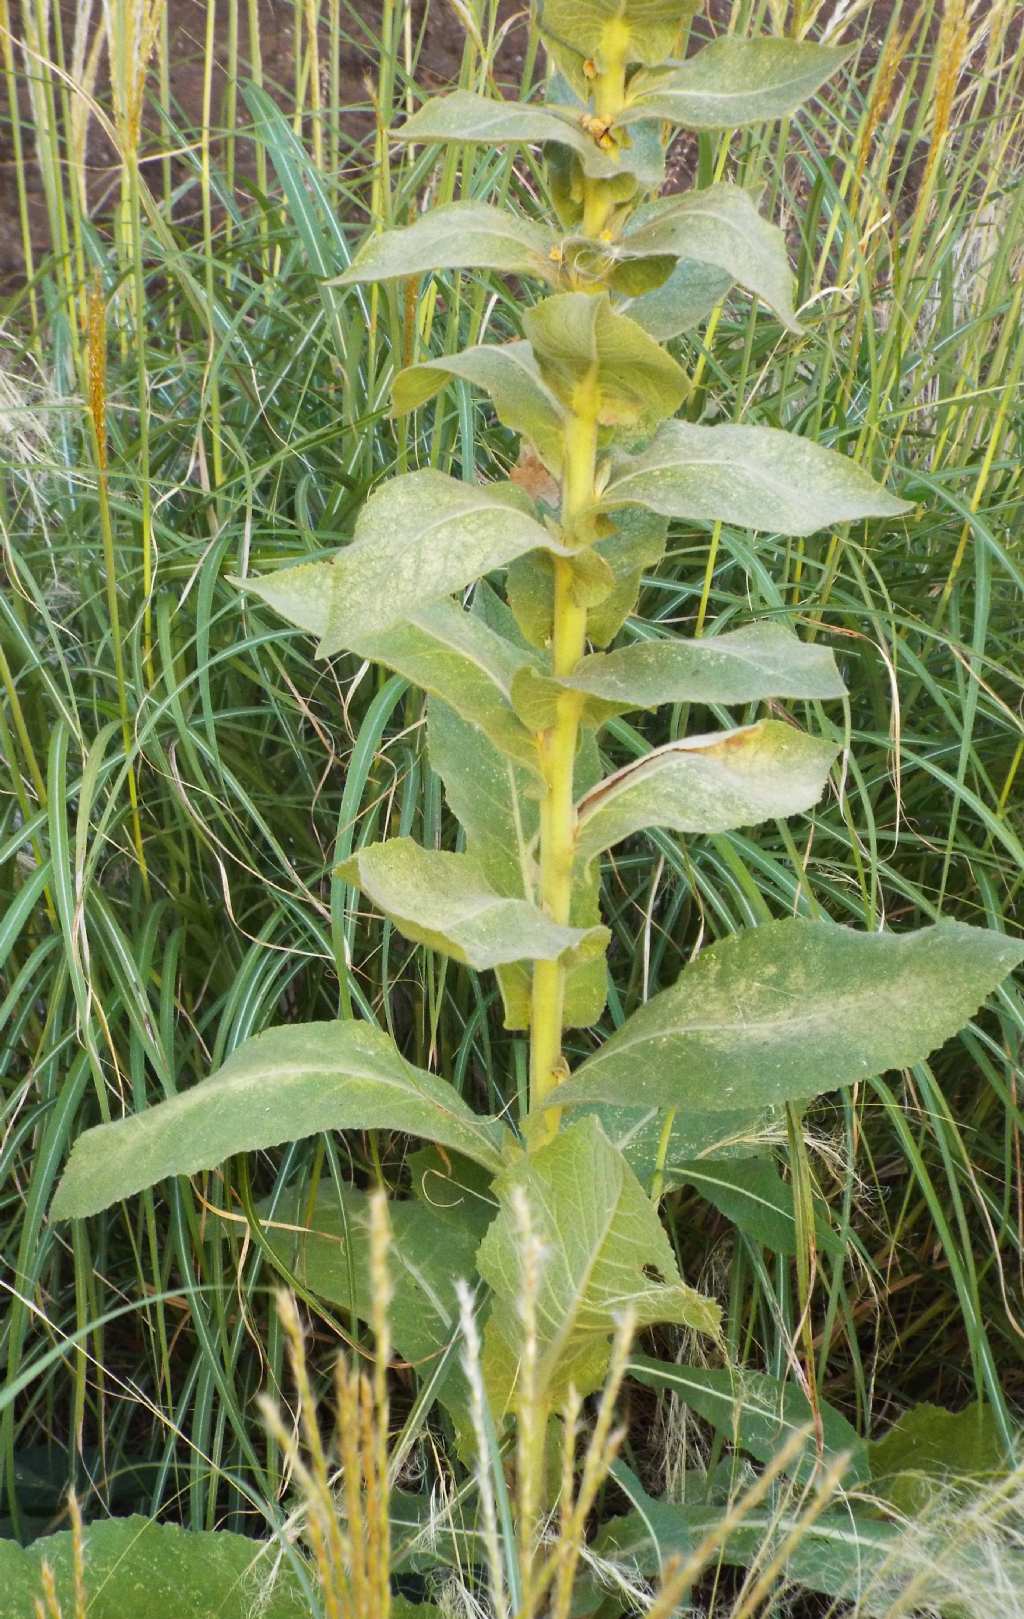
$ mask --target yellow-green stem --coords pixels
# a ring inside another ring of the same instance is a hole
[[[621,53],[606,52],[606,66],[594,79],[593,89],[595,118],[611,125],[622,109],[625,99],[625,72],[626,68],[625,41]],[[600,180],[584,179],[584,211],[582,225],[584,236],[597,237],[605,228],[614,203],[614,195],[609,182]]]
[[[573,777],[580,716],[580,698],[567,691],[558,698],[555,724],[538,739],[546,788],[540,811],[540,900],[546,912],[561,925],[568,924],[571,914],[576,823]],[[594,491],[597,433],[596,378],[591,378],[578,390],[578,405],[565,430],[562,515],[563,537],[577,547],[588,538]],[[566,969],[560,962],[535,962],[532,981],[530,1106],[537,1108],[562,1074],[562,1036]],[[552,664],[555,675],[570,674],[585,650],[586,610],[575,601],[573,568],[570,558],[555,558]],[[558,1109],[545,1112],[543,1135],[550,1136],[558,1126]]]

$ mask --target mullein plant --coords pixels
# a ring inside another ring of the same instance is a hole
[[[616,641],[674,520],[797,536],[869,519],[892,523],[911,509],[846,456],[777,428],[680,420],[689,378],[665,345],[738,286],[799,334],[783,234],[759,215],[748,191],[725,183],[662,197],[666,139],[675,128],[722,130],[788,115],[844,62],[845,52],[785,38],[720,38],[684,61],[672,56],[692,7],[682,0],[545,0],[534,20],[552,65],[544,103],[516,103],[460,91],[427,102],[395,134],[404,142],[540,145],[557,217],[545,221],[478,201],[453,202],[370,238],[343,281],[385,283],[454,270],[503,272],[522,298],[521,338],[421,361],[395,378],[394,412],[407,414],[456,379],[483,390],[548,478],[475,484],[423,469],[390,478],[365,503],[351,540],[333,557],[244,583],[290,622],[317,636],[323,658],[345,651],[379,663],[427,691],[428,756],[465,835],[461,853],[422,848],[405,836],[359,848],[340,873],[409,940],[498,977],[507,1029],[529,1032],[529,1077],[518,1118],[482,1116],[445,1077],[415,1067],[368,1017],[273,1028],[245,1041],[209,1079],[140,1114],[88,1130],[76,1143],[52,1208],[55,1218],[85,1217],[162,1179],[214,1168],[231,1157],[328,1130],[401,1131],[428,1144],[411,1157],[420,1194],[429,1175],[451,1175],[477,1196],[396,1198],[390,1217],[399,1264],[391,1320],[397,1352],[428,1371],[432,1389],[466,1436],[473,1394],[451,1348],[457,1316],[451,1277],[476,1278],[488,1395],[499,1426],[514,1422],[528,1387],[530,1419],[516,1440],[519,1474],[544,1494],[545,1411],[602,1386],[619,1317],[720,1337],[720,1306],[684,1281],[658,1209],[678,1163],[746,1147],[753,1174],[766,1123],[785,1115],[799,1154],[799,1108],[815,1096],[921,1060],[963,1025],[1024,955],[1018,940],[947,921],[913,933],[863,932],[796,914],[714,942],[608,1038],[575,1036],[590,1054],[570,1071],[565,1031],[596,1029],[606,1006],[608,932],[601,915],[601,856],[649,827],[699,838],[809,811],[825,791],[838,747],[777,717],[678,739],[604,775],[599,733],[615,717],[660,706],[840,700],[845,688],[831,653],[772,620],[702,636]],[[338,1246],[307,1250],[304,1285],[373,1320],[363,1193],[331,1188],[335,1211],[316,1201],[315,1227],[349,1232],[354,1251],[339,1269]],[[521,1324],[523,1211],[545,1255],[527,1358]],[[311,1206],[308,1188],[296,1188],[293,1216]]]

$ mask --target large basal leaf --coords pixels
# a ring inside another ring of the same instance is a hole
[[[557,143],[570,149],[579,159],[587,177],[607,179],[622,173],[617,157],[594,138],[570,109],[558,109],[484,96],[461,89],[428,101],[398,129],[391,132],[394,139],[424,144],[465,142],[485,144],[489,147],[518,143],[529,144]]]
[[[538,23],[544,34],[579,58],[593,59],[600,69],[608,60],[623,59],[627,62],[658,63],[670,55],[684,25],[697,9],[698,0],[543,0],[538,9]],[[559,53],[559,65],[565,65]]]
[[[494,1183],[501,1209],[478,1250],[478,1268],[496,1296],[490,1328],[506,1352],[503,1363],[515,1365],[520,1349],[518,1307],[522,1294],[522,1236],[511,1204],[514,1194],[525,1197],[532,1229],[544,1253],[536,1311],[540,1361],[539,1380],[553,1399],[573,1384],[583,1394],[598,1386],[606,1367],[610,1337],[625,1310],[632,1310],[639,1328],[656,1323],[672,1323],[714,1335],[720,1328],[719,1306],[685,1285],[679,1277],[674,1254],[652,1203],[620,1153],[609,1144],[595,1118],[585,1118],[568,1127],[550,1142],[505,1170]]]
[[[710,1110],[760,1107],[805,1098],[921,1061],[962,1027],[985,999],[1024,958],[1024,943],[995,932],[947,921],[909,934],[861,933],[830,923],[790,919],[743,931],[710,947],[667,989],[641,1008],[550,1097],[553,1104],[601,1101]]]
[[[629,1367],[630,1374],[645,1385],[669,1391],[732,1442],[762,1462],[769,1463],[799,1430],[813,1427],[814,1412],[801,1387],[749,1369],[710,1368],[659,1361],[643,1355],[633,1355]],[[787,1472],[802,1480],[822,1462],[831,1463],[844,1453],[848,1458],[844,1484],[865,1483],[870,1477],[866,1446],[844,1416],[826,1402],[819,1401],[822,1448],[819,1459],[815,1433],[811,1431]]]
[[[83,1532],[87,1619],[249,1619],[256,1612],[264,1619],[309,1619],[309,1600],[293,1573],[279,1566],[280,1548],[226,1531],[195,1532],[135,1515],[90,1523]],[[45,1560],[53,1575],[57,1601],[65,1619],[76,1614],[74,1556],[70,1531],[41,1537],[25,1548],[9,1540],[0,1540],[0,1585],[5,1619],[31,1619],[35,1613],[50,1613],[43,1600],[42,1565]]]
[[[714,265],[690,259],[681,259],[669,277],[657,288],[619,301],[615,307],[632,319],[659,342],[665,342],[698,325],[727,294],[733,284],[733,277]]]
[[[930,1504],[944,1491],[970,1480],[978,1484],[991,1483],[1008,1472],[1008,1460],[996,1413],[990,1405],[977,1400],[956,1413],[926,1402],[910,1407],[869,1451],[873,1493],[912,1519],[927,1513]]]
[[[454,378],[469,382],[489,394],[499,420],[510,429],[529,438],[547,468],[557,474],[561,466],[565,413],[559,400],[542,379],[529,344],[523,340],[500,345],[477,345],[452,356],[426,361],[401,371],[394,381],[392,396],[394,413],[401,416],[432,397]]]
[[[318,654],[326,657],[401,623],[431,602],[462,590],[485,573],[534,548],[555,545],[549,533],[531,512],[531,502],[512,484],[473,485],[427,469],[390,479],[372,495],[360,512],[352,541],[329,563],[305,565],[246,582],[246,587],[294,622],[323,624]]]
[[[619,1563],[633,1579],[638,1572],[655,1578],[670,1555],[686,1559],[711,1537],[710,1565],[720,1560],[738,1568],[764,1567],[778,1558],[778,1579],[831,1597],[856,1601],[857,1619],[888,1619],[903,1608],[899,1597],[921,1571],[920,1552],[901,1542],[898,1527],[855,1512],[847,1503],[804,1523],[798,1499],[788,1510],[775,1504],[745,1512],[738,1528],[726,1529],[723,1505],[679,1505],[661,1501],[645,1502],[643,1510],[609,1521],[600,1532],[593,1548],[599,1557]],[[927,1580],[928,1597],[952,1597],[959,1581],[937,1574]],[[914,1590],[924,1600],[926,1582],[918,1577]]]
[[[539,806],[536,785],[524,771],[505,758],[460,719],[448,705],[432,698],[428,706],[428,751],[431,764],[443,780],[447,802],[465,830],[468,850],[478,858],[493,889],[508,898],[533,900],[536,874],[533,845],[539,827]],[[604,960],[598,958],[573,964],[566,975],[565,1026],[590,1026],[601,1017],[608,989]],[[521,1029],[529,1026],[530,974],[526,966],[512,965],[498,969],[507,1028]],[[578,862],[571,915],[571,926],[589,930],[601,924],[597,873],[587,874]],[[585,792],[601,774],[592,738],[578,753],[575,779],[577,790]]]
[[[910,511],[912,505],[890,494],[850,458],[790,432],[770,428],[729,425],[702,426],[674,420],[663,425],[647,448],[634,456],[619,456],[601,500],[606,507],[638,503],[667,517],[706,521],[720,520],[738,527],[803,537],[826,527],[872,517],[894,517]]]
[[[53,1218],[77,1218],[92,1214],[161,1180],[217,1167],[232,1155],[270,1147],[323,1131],[378,1128],[422,1137],[458,1151],[494,1170],[500,1163],[501,1126],[475,1115],[449,1083],[405,1061],[387,1035],[364,1022],[340,1021],[277,1027],[245,1041],[211,1077],[142,1113],[89,1129],[77,1139],[51,1208]]]
[[[363,847],[339,868],[339,875],[362,890],[407,938],[481,970],[524,960],[588,959],[603,953],[610,937],[604,927],[582,929],[560,926],[528,899],[503,897],[490,883],[480,861],[472,855],[426,850],[407,837]]]
[[[519,708],[527,681],[532,697],[531,716],[550,726],[559,694],[568,689],[585,695],[584,719],[593,724],[634,709],[655,708],[665,703],[742,704],[774,697],[803,698],[834,698],[843,696],[846,689],[829,648],[803,642],[782,624],[765,620],[724,634],[699,639],[644,641],[610,652],[585,656],[571,675],[558,679],[540,674],[533,666],[521,666],[513,681],[513,700]]]
[[[773,1140],[784,1138],[785,1130],[771,1110],[703,1111],[676,1109],[664,1153],[663,1176],[666,1190],[681,1184],[690,1167],[715,1168],[728,1159],[752,1161]],[[667,1113],[661,1108],[626,1107],[605,1103],[582,1105],[579,1114],[596,1116],[610,1142],[622,1152],[643,1186],[650,1188],[662,1157],[662,1137]]]
[[[677,1505],[647,1498],[639,1510],[605,1524],[594,1541],[597,1557],[617,1561],[630,1577],[658,1575],[669,1556],[688,1558],[703,1544],[708,1548],[706,1563],[713,1570],[718,1560],[743,1568],[775,1571],[769,1602],[776,1596],[792,1612],[792,1586],[802,1586],[840,1601],[823,1609],[833,1619],[840,1613],[861,1619],[906,1619],[942,1614],[945,1619],[967,1619],[967,1613],[992,1619],[1012,1611],[1015,1593],[1024,1588],[1024,1565],[1013,1529],[995,1524],[980,1510],[951,1517],[948,1511],[907,1524],[880,1521],[854,1499],[841,1499],[824,1511],[813,1511],[813,1502],[795,1491],[788,1500],[784,1497],[738,1513],[739,1527],[730,1527],[722,1503]]]
[[[729,1162],[674,1162],[666,1172],[666,1185],[690,1185],[748,1237],[776,1253],[795,1256],[798,1250],[798,1235],[792,1187],[783,1181],[772,1158],[761,1157]],[[829,1224],[824,1209],[817,1205],[814,1234],[818,1248],[836,1258],[843,1258],[844,1247]]]
[[[706,189],[686,192],[677,197],[662,199],[644,212],[643,220],[614,245],[614,251],[621,259],[668,256],[710,264],[753,295],[763,300],[792,331],[801,331],[793,306],[795,283],[781,230],[761,217],[747,191],[724,182]]]
[[[837,744],[807,735],[782,722],[767,719],[752,726],[687,739],[661,747],[603,781],[578,804],[578,855],[587,861],[636,832],[654,826],[692,834],[720,832],[802,812],[819,800],[838,750]]]
[[[443,269],[491,269],[557,283],[559,276],[557,260],[551,257],[555,242],[549,230],[505,209],[481,202],[456,202],[435,208],[420,216],[413,224],[368,238],[348,270],[336,280],[341,284],[408,278]]]
[[[414,1367],[421,1382],[429,1382],[460,1328],[455,1284],[458,1278],[472,1280],[480,1234],[476,1220],[464,1218],[458,1207],[443,1207],[438,1200],[389,1201],[388,1219],[391,1235],[388,1253],[388,1268],[392,1294],[387,1317],[397,1354]],[[281,1260],[308,1290],[334,1307],[346,1320],[351,1313],[364,1322],[372,1322],[375,1307],[367,1193],[324,1179],[311,1203],[310,1187],[302,1183],[259,1205],[263,1237]],[[459,1356],[455,1356],[436,1392],[444,1404],[461,1416],[465,1403],[465,1386]]]
[[[564,292],[545,299],[525,312],[521,322],[544,380],[568,410],[585,410],[593,401],[600,425],[641,427],[673,415],[687,394],[689,382],[681,366],[633,321],[613,311],[607,293]]]
[[[413,1195],[429,1208],[435,1208],[458,1219],[460,1226],[474,1233],[474,1274],[475,1270],[475,1252],[498,1208],[492,1190],[492,1175],[471,1160],[431,1144],[426,1144],[408,1153],[405,1160]]]
[[[711,43],[690,59],[640,71],[630,82],[627,105],[616,121],[620,125],[653,116],[694,130],[726,129],[786,116],[813,94],[853,54],[850,48],[827,47],[805,41],[772,37],[750,40],[724,37]]]

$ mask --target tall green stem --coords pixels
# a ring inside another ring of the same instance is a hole
[[[570,923],[576,829],[574,766],[579,732],[581,699],[567,691],[558,698],[555,724],[540,736],[539,745],[546,790],[540,809],[540,901],[546,912],[562,926]],[[562,538],[568,546],[579,549],[594,539],[592,515],[597,449],[598,390],[596,369],[576,389],[574,405],[564,432],[562,507]],[[530,1095],[531,1109],[536,1110],[566,1071],[562,1054],[566,969],[560,962],[535,962],[532,981]],[[554,675],[569,675],[585,651],[587,614],[574,597],[574,570],[569,558],[555,558],[552,664]],[[610,49],[593,86],[595,115],[610,124],[621,110],[625,97],[626,40],[620,50]],[[604,229],[615,201],[608,182],[585,180],[583,232],[594,237]],[[558,1129],[559,1109],[545,1109],[540,1137],[547,1140]]]
[[[544,910],[563,926],[570,921],[576,829],[574,770],[580,715],[580,698],[567,691],[558,698],[555,724],[540,735],[539,744],[546,789],[540,812],[540,897]],[[562,523],[564,541],[577,548],[590,537],[597,443],[597,377],[592,377],[577,391],[577,407],[567,423],[564,436]],[[550,961],[534,964],[531,1015],[531,1104],[535,1109],[554,1086],[563,1072],[562,1041],[566,969],[560,962]],[[554,675],[570,674],[585,650],[587,614],[574,597],[574,569],[570,558],[555,558],[552,664]],[[544,1116],[544,1137],[555,1133],[559,1110],[549,1109]]]
[[[605,68],[594,80],[593,98],[596,118],[610,125],[618,115],[625,101],[626,48],[624,39],[621,51],[609,54]],[[614,190],[607,181],[584,179],[584,208],[582,226],[584,236],[597,237],[604,230],[614,203]]]

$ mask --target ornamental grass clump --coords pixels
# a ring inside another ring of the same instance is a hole
[[[503,272],[522,299],[521,338],[419,361],[394,379],[395,414],[412,412],[454,379],[481,389],[548,478],[471,484],[426,468],[391,477],[372,493],[337,557],[245,581],[243,586],[317,639],[321,657],[347,652],[381,664],[427,692],[427,752],[465,837],[459,852],[423,847],[404,836],[358,848],[341,876],[409,940],[498,978],[506,1028],[529,1035],[529,1075],[518,1118],[477,1113],[445,1077],[414,1066],[368,1017],[274,1028],[243,1042],[208,1080],[138,1115],[89,1130],[76,1143],[52,1209],[57,1217],[85,1217],[164,1178],[214,1168],[232,1156],[337,1128],[395,1130],[431,1144],[412,1157],[415,1177],[456,1173],[479,1197],[396,1199],[390,1218],[396,1250],[411,1257],[395,1284],[391,1328],[398,1353],[418,1365],[451,1345],[455,1275],[473,1271],[482,1285],[484,1379],[498,1425],[515,1418],[525,1382],[532,1414],[519,1468],[543,1490],[544,1413],[602,1386],[618,1319],[720,1337],[721,1308],[683,1279],[657,1207],[680,1163],[756,1143],[779,1116],[799,1143],[799,1107],[818,1095],[918,1061],[958,1030],[1024,955],[1021,944],[1001,934],[945,921],[914,933],[865,933],[799,914],[748,929],[711,946],[609,1036],[576,1039],[590,1054],[570,1069],[565,1031],[599,1029],[607,1002],[609,932],[602,920],[602,856],[649,827],[699,838],[809,811],[825,791],[839,751],[835,741],[775,717],[678,738],[608,773],[600,733],[616,717],[665,705],[744,707],[777,699],[834,703],[846,689],[831,652],[773,620],[701,636],[617,641],[674,519],[800,537],[848,523],[895,523],[911,508],[847,456],[778,428],[683,420],[690,379],[666,345],[738,287],[800,338],[784,238],[744,190],[725,182],[662,197],[666,140],[674,129],[721,130],[787,116],[843,64],[845,51],[782,38],[722,38],[679,61],[680,0],[547,0],[534,19],[552,66],[544,103],[506,102],[461,90],[425,103],[394,135],[419,147],[452,142],[541,145],[557,214],[546,222],[486,202],[454,201],[370,238],[343,283],[403,281],[453,270]],[[352,1238],[353,1309],[371,1319],[364,1194],[349,1187],[339,1217]],[[523,1212],[545,1255],[526,1367],[521,1317]],[[465,1433],[472,1394],[455,1355],[446,1356],[434,1392]],[[658,1384],[658,1363],[637,1358],[635,1373]],[[834,1412],[838,1452],[856,1437]]]

